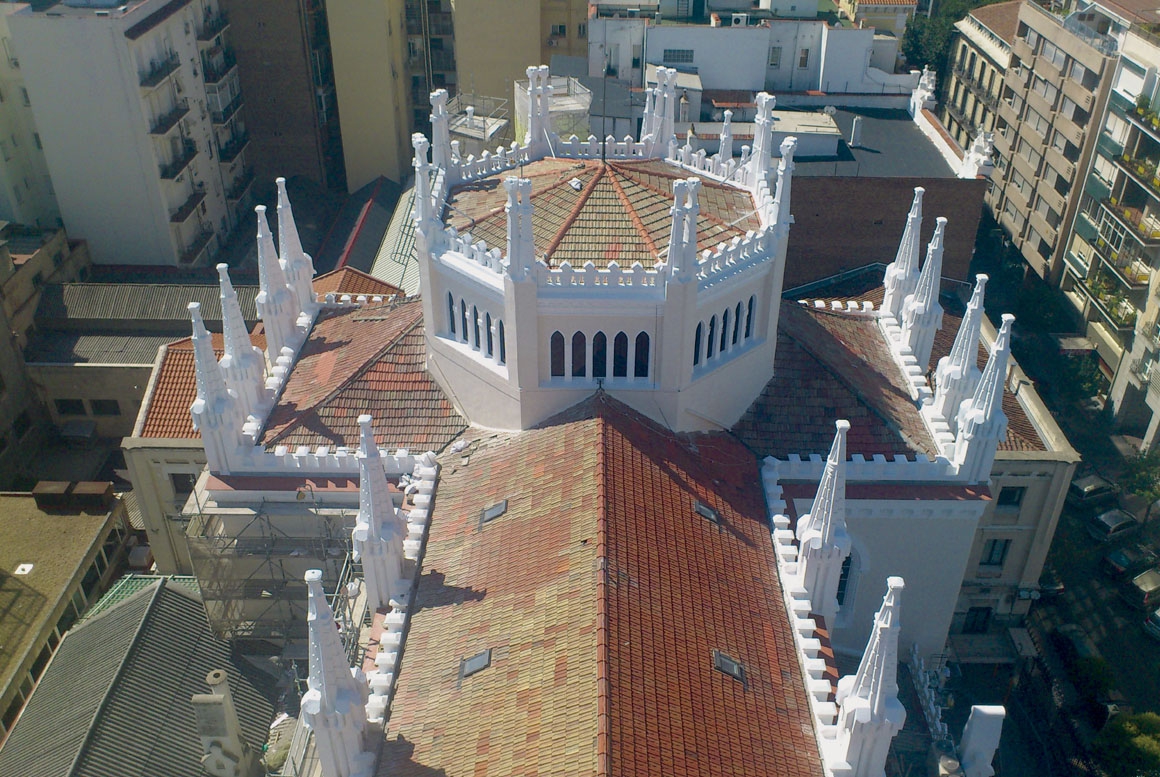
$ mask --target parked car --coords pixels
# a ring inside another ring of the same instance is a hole
[[[1096,473],[1091,473],[1074,478],[1069,486],[1066,497],[1066,503],[1077,508],[1094,509],[1112,504],[1116,501],[1118,490],[1116,485]]]
[[[1101,572],[1115,579],[1135,575],[1157,564],[1160,560],[1155,550],[1147,545],[1139,544],[1132,544],[1113,550],[1102,558],[1099,565]]]
[[[1038,590],[1041,599],[1049,599],[1057,597],[1065,591],[1065,585],[1052,565],[1045,565],[1040,576],[1038,584]]]
[[[1097,515],[1087,522],[1087,531],[1092,538],[1100,542],[1107,542],[1128,536],[1140,529],[1141,524],[1133,514],[1119,508],[1115,508]]]
[[[1120,590],[1121,597],[1132,607],[1143,610],[1150,611],[1160,605],[1160,568],[1153,567],[1137,575],[1123,584]]]
[[[1149,615],[1144,621],[1143,626],[1145,633],[1160,642],[1160,607]]]

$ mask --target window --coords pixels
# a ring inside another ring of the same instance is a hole
[[[1039,76],[1034,76],[1031,86],[1032,90],[1041,96],[1053,107],[1058,93],[1058,89],[1052,84]]]
[[[1038,135],[1042,138],[1046,139],[1050,126],[1050,121],[1033,109],[1029,108],[1025,120],[1027,125]]]
[[[1103,183],[1110,187],[1114,183],[1116,169],[1111,161],[1102,156],[1096,155],[1093,165],[1093,172]]]
[[[727,308],[722,315],[721,340],[720,339],[719,351],[724,352],[728,344],[728,333],[730,322],[730,310]]]
[[[713,508],[705,504],[699,500],[694,500],[694,512],[712,523],[716,525],[720,525],[720,517],[718,512]]]
[[[456,334],[456,324],[455,305],[452,293],[448,291],[448,300],[449,322],[450,334],[454,337]]]
[[[485,320],[486,346],[486,355],[491,358],[494,354],[493,349],[493,342],[492,321],[490,313],[485,313]]]
[[[714,355],[715,349],[717,326],[717,319],[715,315],[710,318],[708,330],[707,357],[711,359]]]
[[[586,377],[586,336],[581,332],[575,332],[572,338],[572,356],[571,373],[572,377]]]
[[[799,51],[798,69],[807,69],[809,66],[809,50],[804,48]]]
[[[663,49],[663,64],[691,64],[694,60],[694,50],[688,49]]]
[[[478,314],[477,306],[472,306],[471,313],[471,321],[473,329],[473,337],[472,346],[477,349],[480,347],[481,338],[480,337],[480,320]]]
[[[1041,154],[1030,144],[1024,139],[1020,139],[1017,153],[1025,159],[1031,166],[1034,172],[1038,172],[1039,166],[1042,160]]]
[[[550,35],[553,37],[566,37],[566,25],[560,24],[551,25],[551,30]]]
[[[695,331],[694,344],[693,365],[696,366],[700,364],[702,352],[703,328],[703,323],[698,323]]]
[[[197,477],[196,475],[187,473],[170,473],[170,479],[172,488],[177,499],[183,502],[191,494],[194,489]]]
[[[1061,217],[1049,204],[1042,196],[1037,198],[1036,207],[1036,212],[1053,228],[1057,228]]]
[[[635,353],[634,376],[639,378],[644,377],[648,377],[649,371],[649,356],[650,340],[647,333],[641,332],[636,336],[635,349]]]
[[[120,416],[120,409],[118,401],[114,399],[94,399],[89,401],[93,416]]]
[[[468,311],[465,301],[461,300],[460,303],[460,313],[462,329],[461,338],[464,343],[468,342]]]
[[[780,69],[781,65],[782,47],[778,46],[770,48],[768,64],[768,67],[774,69]]]
[[[577,28],[577,38],[583,39],[587,37],[587,27],[586,23],[580,23]]]
[[[613,377],[627,377],[628,345],[628,339],[626,333],[620,331],[614,339],[613,368]]]
[[[846,557],[842,563],[836,595],[837,602],[840,607],[844,605],[850,585],[852,562],[853,557],[852,554]]]
[[[461,659],[460,672],[460,680],[466,678],[490,666],[491,656],[491,649],[486,650],[468,658]]]
[[[734,322],[731,341],[734,346],[738,344],[740,331],[741,331],[742,306],[740,302],[736,305],[734,317]]]
[[[980,561],[980,566],[996,566],[1001,567],[1004,563],[1011,541],[1008,539],[990,539],[984,545],[983,552]]]
[[[748,305],[745,323],[745,339],[752,337],[753,329],[755,306],[755,297],[751,296]]]
[[[605,378],[607,374],[607,340],[606,335],[602,332],[597,332],[592,339],[593,362],[592,377],[601,379]]]
[[[741,682],[743,686],[747,686],[744,667],[741,662],[734,659],[718,650],[713,650],[713,664],[715,669]]]
[[[502,365],[506,363],[506,347],[503,321],[499,320],[497,324],[497,330],[499,342],[499,361]]]
[[[53,402],[59,415],[68,415],[83,416],[87,415],[83,401],[79,399],[57,399]]]
[[[1049,41],[1045,40],[1041,52],[1041,58],[1050,62],[1058,69],[1063,69],[1066,61],[1066,56],[1063,51]]]
[[[565,373],[564,344],[564,339],[562,334],[558,330],[551,335],[550,342],[550,373],[552,377],[563,377]]]
[[[1026,492],[1026,487],[1002,487],[996,500],[997,507],[1019,507]]]
[[[487,523],[503,515],[506,511],[509,503],[504,499],[483,509],[481,513],[480,524]]]

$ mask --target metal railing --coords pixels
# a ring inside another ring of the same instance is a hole
[[[197,150],[196,143],[192,140],[186,138],[183,142],[180,152],[170,163],[160,166],[160,178],[167,180],[176,179],[197,154]]]
[[[219,162],[223,164],[229,164],[234,161],[249,142],[248,133],[243,131],[231,138],[229,142],[219,148]]]
[[[149,132],[154,135],[163,135],[168,134],[189,111],[188,101],[184,100],[179,100],[173,109],[169,112],[157,118]]]
[[[230,25],[227,15],[223,12],[218,12],[217,14],[206,17],[198,34],[198,40],[202,42],[210,41]]]
[[[180,63],[178,56],[175,52],[170,52],[164,59],[152,63],[150,69],[140,75],[140,85],[144,88],[153,88],[157,86],[162,82],[179,67]]]
[[[220,110],[211,110],[211,121],[215,124],[224,124],[230,120],[237,112],[243,102],[242,96],[240,93],[224,107]]]

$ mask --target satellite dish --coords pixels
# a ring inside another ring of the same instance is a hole
[[[836,108],[833,106],[826,106],[822,109],[824,113],[829,116],[834,116],[836,113]]]

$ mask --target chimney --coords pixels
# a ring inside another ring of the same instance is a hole
[[[228,676],[224,670],[216,669],[208,673],[206,680],[212,692],[208,694],[195,694],[191,699],[197,720],[197,729],[203,751],[201,762],[204,772],[215,777],[259,777],[265,773],[257,750],[247,743],[241,730],[229,688]]]

